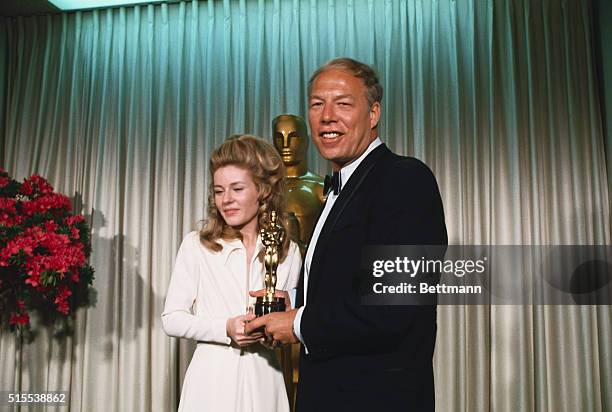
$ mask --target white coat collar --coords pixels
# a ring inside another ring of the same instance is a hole
[[[224,263],[227,264],[228,261],[231,254],[237,250],[245,250],[245,247],[243,243],[240,239],[236,238],[236,239],[227,240],[223,239],[218,239],[217,242],[222,246],[222,250],[217,253],[220,253]],[[257,256],[263,247],[260,234],[258,235],[256,245],[254,256]]]

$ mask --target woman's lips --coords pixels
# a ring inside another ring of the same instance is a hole
[[[229,210],[224,210],[224,214],[228,216],[232,216],[238,213],[239,211],[239,209],[227,209]]]

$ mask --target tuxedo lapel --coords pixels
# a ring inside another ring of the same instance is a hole
[[[310,267],[308,279],[308,286],[307,301],[311,301],[311,297],[314,296],[320,277],[321,267],[325,252],[328,249],[327,244],[331,233],[335,227],[340,217],[362,185],[380,158],[386,153],[390,153],[389,149],[382,143],[368,155],[361,163],[353,173],[346,185],[342,189],[327,218],[317,241]]]

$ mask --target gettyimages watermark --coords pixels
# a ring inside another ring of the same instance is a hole
[[[371,246],[363,248],[360,291],[362,304],[373,305],[489,305],[610,305],[612,301],[612,246],[599,245],[589,246],[578,245],[548,246],[492,246],[465,245],[459,246]]]

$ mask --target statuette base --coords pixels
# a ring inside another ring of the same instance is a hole
[[[274,297],[272,302],[264,301],[264,297],[257,297],[256,302],[254,308],[255,315],[258,317],[268,314],[276,312],[284,312],[286,309],[285,298],[281,297]]]

